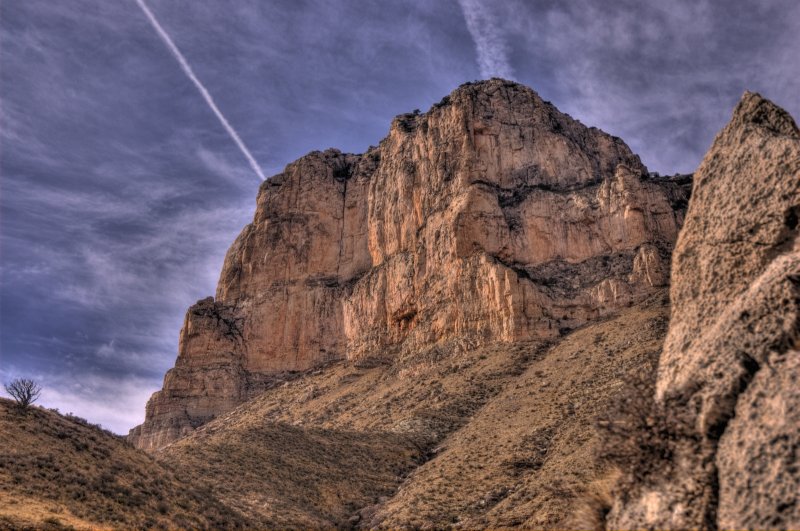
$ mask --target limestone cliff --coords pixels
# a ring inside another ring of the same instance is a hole
[[[529,88],[497,79],[463,85],[426,112],[397,116],[381,145],[357,156],[333,150],[309,153],[261,185],[255,214],[228,251],[215,298],[203,300],[189,309],[181,335],[178,360],[165,378],[164,387],[148,402],[146,422],[132,431],[131,440],[139,447],[153,449],[166,445],[273,384],[285,372],[302,371],[330,361],[346,359],[364,365],[387,362],[430,345],[456,338],[476,344],[553,337],[642,299],[668,280],[670,250],[681,224],[688,195],[685,181],[651,178],[640,161],[621,140],[564,115]]]
[[[668,451],[653,454],[647,475],[632,470],[620,491],[608,523],[611,528],[704,529],[800,529],[800,472],[796,455],[800,444],[800,234],[800,132],[789,114],[757,94],[746,93],[736,108],[729,124],[719,133],[695,176],[691,204],[673,256],[671,293],[672,311],[670,326],[660,361],[655,398],[658,411],[673,413],[657,445]]]

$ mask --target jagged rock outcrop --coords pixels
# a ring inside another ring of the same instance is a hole
[[[242,330],[243,319],[235,314],[231,308],[218,303],[210,297],[198,302],[188,310],[180,335],[178,357],[174,368],[170,369],[165,376],[163,389],[152,396],[147,405],[146,417],[158,419],[157,428],[153,429],[146,423],[131,430],[130,437],[133,441],[147,441],[145,448],[158,448],[186,435],[221,412],[229,410],[263,390],[270,379],[261,373],[246,370],[245,366]]]
[[[677,416],[667,446],[671,452],[643,478],[634,473],[620,489],[608,522],[609,528],[706,529],[800,529],[800,468],[797,457],[800,444],[800,272],[800,132],[789,114],[757,94],[745,93],[728,125],[720,132],[695,175],[691,204],[673,256],[671,293],[672,311],[670,326],[661,357],[656,388],[656,402]]]
[[[497,79],[462,86],[426,112],[397,116],[381,145],[357,156],[336,151],[312,152],[261,185],[253,223],[245,227],[228,252],[214,300],[200,301],[186,316],[177,365],[166,375],[164,388],[149,401],[145,423],[131,432],[133,442],[143,448],[159,448],[268,386],[282,371],[302,371],[332,360],[349,359],[362,364],[389,361],[404,353],[456,337],[479,343],[552,337],[640,300],[667,282],[669,257],[688,196],[684,181],[651,178],[637,156],[619,139],[571,119],[526,87]]]

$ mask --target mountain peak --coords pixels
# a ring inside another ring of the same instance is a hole
[[[365,155],[347,155],[334,150],[314,152],[288,165],[283,173],[261,186],[253,222],[246,226],[228,251],[213,304],[189,311],[180,337],[178,361],[165,378],[164,389],[150,399],[146,423],[134,430],[132,439],[143,448],[158,448],[264,390],[282,372],[307,370],[338,359],[362,363],[392,363],[409,352],[456,339],[475,344],[553,338],[649,296],[666,283],[669,251],[681,222],[685,193],[675,182],[647,180],[646,168],[623,141],[564,115],[529,88],[499,78],[462,85],[427,113],[414,112],[396,117],[387,137]]]

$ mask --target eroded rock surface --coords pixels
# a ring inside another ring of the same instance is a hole
[[[800,466],[797,459],[800,446],[800,351],[800,229],[800,132],[789,114],[757,94],[746,93],[736,108],[730,123],[719,133],[695,176],[691,204],[673,256],[671,293],[672,309],[670,327],[661,357],[655,400],[683,416],[689,432],[677,429],[671,457],[647,477],[636,477],[621,491],[608,523],[610,528],[680,528],[731,529],[800,528]]]
[[[426,112],[397,116],[381,145],[357,156],[332,150],[309,153],[260,186],[253,223],[245,227],[228,252],[215,297],[190,308],[182,334],[178,361],[149,403],[146,421],[130,437],[140,448],[159,448],[260,391],[284,371],[302,371],[333,360],[347,359],[364,364],[389,361],[408,352],[457,337],[477,344],[553,337],[636,302],[667,283],[670,251],[681,223],[688,194],[685,181],[651,178],[637,156],[619,139],[567,117],[526,87],[496,79],[462,86]]]

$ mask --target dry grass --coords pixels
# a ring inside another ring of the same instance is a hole
[[[621,473],[619,469],[612,468],[607,474],[591,482],[583,492],[578,496],[571,513],[565,520],[565,528],[570,529],[582,530],[603,531],[607,528],[606,523],[607,516],[613,506],[614,498],[614,491],[619,481]]]
[[[504,390],[474,415],[466,425],[441,442],[442,450],[431,460],[415,471],[395,496],[377,511],[371,524],[389,528],[404,527],[457,528],[560,528],[567,525],[566,517],[573,513],[593,483],[607,474],[607,467],[596,454],[603,437],[595,422],[619,397],[628,393],[625,383],[632,374],[652,371],[660,350],[668,318],[668,308],[665,299],[654,299],[612,319],[577,330],[558,343],[543,356],[532,361],[523,374],[508,382]]]
[[[358,366],[341,362],[311,372],[271,390],[200,429],[193,436],[167,448],[159,458],[214,478],[215,494],[265,525],[285,527],[482,528],[550,528],[567,526],[566,518],[598,490],[598,481],[607,475],[607,465],[597,456],[602,437],[596,421],[630,391],[627,383],[636,375],[652,373],[669,319],[666,298],[657,297],[616,317],[578,330],[551,346],[533,342],[475,348],[446,344],[396,360],[392,365]],[[594,511],[602,516],[602,503]]]
[[[691,417],[684,407],[674,407],[670,404],[655,401],[655,369],[641,375],[633,375],[625,380],[628,392],[617,397],[605,414],[601,415],[598,424],[604,441],[597,451],[600,459],[619,469],[628,471],[624,480],[635,478],[638,483],[652,481],[669,473],[678,445],[697,438]]]
[[[394,434],[351,432],[313,428],[301,428],[284,424],[262,423],[253,418],[239,418],[235,424],[229,424],[218,430],[200,432],[167,448],[160,458],[173,463],[198,481],[205,481],[224,502],[248,515],[258,528],[347,528],[359,509],[379,502],[382,497],[391,496],[405,475],[416,466],[421,458],[420,450],[405,438]]]
[[[602,528],[609,501],[611,462],[630,467],[638,449],[660,424],[648,424],[652,411],[636,396],[645,392],[629,382],[650,382],[669,318],[666,298],[657,297],[610,319],[581,328],[551,345],[533,342],[476,347],[453,342],[394,359],[392,364],[360,365],[339,362],[308,372],[270,390],[151,457],[130,447],[119,437],[37,407],[24,417],[13,416],[6,402],[0,402],[0,494],[5,503],[0,509],[0,528],[108,528],[335,528]]]
[[[247,523],[243,518],[217,501],[209,492],[188,483],[148,455],[131,447],[125,440],[75,417],[65,416],[37,407],[30,408],[23,416],[8,399],[0,399],[0,499],[0,529],[106,529],[110,528],[133,529],[196,529],[241,528]]]
[[[387,501],[417,466],[433,457],[439,441],[463,426],[535,357],[544,353],[538,344],[506,345],[471,350],[458,343],[439,345],[399,360],[391,366],[380,364],[368,367],[338,362],[285,383],[197,430],[193,435],[166,448],[156,458],[174,464],[185,473],[214,479],[209,485],[219,497],[266,527],[349,527],[365,521],[376,508]]]

